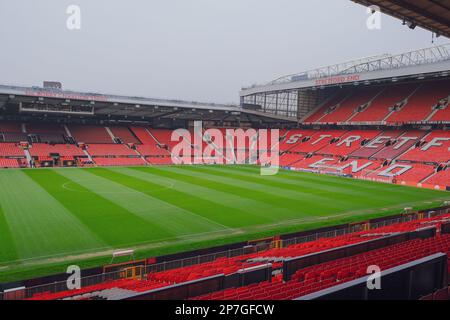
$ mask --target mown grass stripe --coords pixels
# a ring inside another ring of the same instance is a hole
[[[223,227],[208,221],[200,219],[193,220],[187,211],[159,200],[151,196],[151,193],[145,193],[145,190],[136,190],[115,182],[106,176],[101,176],[94,173],[104,169],[100,169],[79,170],[75,171],[71,170],[60,171],[58,172],[92,192],[120,206],[129,212],[146,220],[153,225],[153,233],[161,235],[170,235],[176,237],[181,235],[204,232],[223,229]],[[171,184],[166,184],[161,187],[162,190],[171,188]],[[69,186],[69,190],[73,192],[78,192]],[[190,224],[190,228],[185,227]]]
[[[214,202],[218,205],[226,205],[243,210],[249,215],[262,216],[266,216],[268,211],[273,213],[269,216],[279,215],[279,217],[287,217],[292,215],[292,209],[285,206],[277,206],[278,203],[270,203],[267,199],[267,195],[262,196],[250,189],[241,189],[235,185],[231,186],[221,183],[221,179],[215,179],[215,181],[210,181],[196,177],[181,174],[177,171],[173,172],[168,172],[161,168],[142,168],[136,167],[132,169],[123,168],[117,169],[109,169],[111,170],[150,181],[154,183],[173,183],[175,189],[182,192]]]
[[[382,183],[374,181],[359,179],[353,179],[321,174],[280,169],[275,178],[299,181],[300,177],[302,181],[306,183],[312,183],[316,184],[319,183],[339,187],[348,188],[352,190],[368,192],[373,190],[377,191],[382,188],[385,192],[392,192],[397,194],[415,194],[413,195],[419,194],[427,197],[435,195],[444,197],[448,197],[448,193],[449,192],[429,189],[420,189],[410,186],[405,186],[394,184]],[[259,176],[259,167],[255,166],[241,165],[237,166],[231,166],[226,168],[232,170],[230,171],[245,172]],[[271,178],[270,176],[268,177],[260,177],[263,178]]]
[[[13,238],[13,235],[10,228],[5,216],[0,201],[0,263],[3,261],[13,261],[19,258],[17,253],[16,244]],[[1,189],[0,187],[0,192],[4,192]]]
[[[87,249],[104,244],[66,209],[27,174],[22,171],[14,170],[0,173],[0,187],[3,191],[0,195],[0,200],[8,225],[13,232],[13,236],[18,252],[18,258],[25,259],[58,254],[65,252],[71,252]],[[13,182],[14,187],[10,187]]]
[[[149,241],[153,238],[167,237],[171,235],[154,232],[154,226],[144,219],[136,216],[116,204],[101,197],[58,173],[58,170],[31,170],[26,173],[33,178],[40,186],[46,190],[75,216],[90,230],[103,240],[108,245],[112,247],[122,246],[128,244]],[[75,188],[84,192],[70,192],[61,186],[68,183],[69,181]]]
[[[133,177],[106,169],[95,170],[95,173],[107,177],[112,180],[137,190],[143,190],[144,193],[150,192],[152,196],[171,204],[218,223],[225,226],[232,228],[259,223],[267,223],[274,220],[261,216],[256,216],[242,210],[238,206],[234,207],[218,204],[194,195],[181,191],[172,188],[162,191],[160,185],[149,180],[145,180],[141,177]]]
[[[238,196],[255,200],[263,204],[262,211],[271,216],[276,216],[277,220],[288,219],[305,215],[319,216],[328,212],[334,212],[338,207],[336,203],[320,201],[318,203],[316,199],[311,199],[300,192],[284,189],[271,187],[265,184],[260,184],[237,180],[227,176],[218,174],[213,174],[197,171],[193,172],[179,168],[172,168],[168,170],[164,168],[152,169],[157,171],[159,175],[173,176],[180,180],[180,179],[225,192]],[[142,170],[137,167],[136,170]]]
[[[318,190],[321,194],[328,193],[327,198],[333,197],[332,201],[338,201],[342,200],[349,201],[350,204],[360,204],[366,207],[376,206],[380,203],[387,205],[398,203],[398,195],[401,191],[405,201],[419,201],[422,199],[429,199],[431,194],[439,198],[442,193],[432,191],[424,194],[418,189],[407,188],[407,190],[400,190],[396,192],[387,192],[384,188],[384,184],[377,183],[368,190],[354,186],[351,182],[360,182],[360,180],[319,175],[312,175],[301,173],[293,173],[291,177],[285,178],[277,175],[268,177],[260,175],[256,173],[247,173],[240,171],[240,168],[232,168],[231,173],[227,171],[228,175],[234,178],[246,181],[251,181],[263,183],[283,188],[283,186],[288,188],[301,189],[314,195]],[[220,175],[225,172],[219,167],[212,166],[208,167],[202,167],[202,170],[209,172],[215,172]]]
[[[258,175],[243,175],[236,172],[231,172],[227,174],[227,178],[236,180],[237,184],[261,186],[269,192],[283,194],[302,201],[301,209],[310,206],[314,209],[319,210],[324,209],[339,210],[346,209],[346,211],[357,209],[368,205],[368,202],[374,204],[378,203],[373,199],[355,198],[355,194],[343,193],[338,188],[330,188],[325,185],[318,184],[307,187],[300,188],[298,185],[299,181],[295,183],[281,181],[275,179],[263,179]],[[205,167],[198,171],[215,176],[223,176],[222,172],[213,167]],[[185,167],[181,170],[192,170],[192,168]],[[328,201],[331,195],[333,195],[333,201]],[[330,214],[331,210],[327,210],[326,213]]]

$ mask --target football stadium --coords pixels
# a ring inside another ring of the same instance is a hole
[[[40,86],[0,85],[0,300],[342,300],[449,300],[450,292],[450,45],[445,43],[395,54],[374,55],[284,76],[268,82],[242,87],[239,93],[240,103],[228,104],[152,98],[64,89],[60,82],[46,81]],[[399,27],[422,28],[442,39],[450,37],[450,5],[448,1],[356,1],[354,2],[397,19]]]

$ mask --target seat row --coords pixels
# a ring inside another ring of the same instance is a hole
[[[447,79],[425,83],[417,83],[349,89],[341,89],[314,112],[303,121],[309,123],[399,123],[432,122],[450,121],[450,108],[448,104],[450,95],[450,83]]]
[[[266,282],[244,287],[230,289],[198,297],[197,300],[292,300],[346,282],[367,276],[367,271],[369,266],[376,265],[385,270],[440,252],[450,255],[450,235],[444,235],[423,240],[417,239],[383,248],[328,262],[298,270],[289,281],[284,282],[279,278],[274,278],[272,282]]]

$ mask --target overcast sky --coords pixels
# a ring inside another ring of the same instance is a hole
[[[418,28],[413,31],[401,25],[401,21],[382,15],[381,30],[368,30],[366,8],[347,0],[114,0],[0,0],[0,83],[29,86],[42,84],[43,79],[61,81],[66,89],[95,92],[225,103],[238,103],[238,91],[243,86],[270,81],[281,76],[347,60],[385,53],[398,53],[431,46],[431,33]],[[73,3],[81,8],[81,30],[70,30],[66,27],[67,7]],[[444,43],[448,39],[440,38],[437,43]]]

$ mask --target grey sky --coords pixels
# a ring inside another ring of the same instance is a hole
[[[243,85],[266,82],[281,76],[325,65],[382,53],[398,53],[413,49],[431,46],[431,33],[418,28],[413,31],[402,25],[400,21],[383,15],[381,31],[371,31],[366,28],[366,9],[348,0],[91,0],[1,0],[0,5],[0,84],[41,85],[43,79],[62,81],[66,89],[107,93],[216,102],[238,102],[238,90]],[[81,31],[69,31],[66,27],[66,7],[71,4],[80,5],[82,18]],[[440,38],[437,43],[444,43],[448,39]]]

